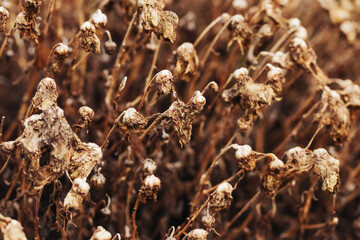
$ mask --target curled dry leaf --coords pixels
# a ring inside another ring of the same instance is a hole
[[[167,41],[174,43],[176,36],[176,30],[179,20],[178,16],[174,12],[170,11],[165,11],[161,8],[161,4],[157,4],[156,1],[141,1],[137,4],[139,4],[140,18],[143,26],[146,31],[151,31],[156,34],[158,38],[162,38]]]
[[[201,93],[200,91],[195,91],[190,101],[186,104],[180,100],[177,100],[173,102],[167,111],[165,115],[170,118],[173,124],[175,132],[179,140],[181,146],[190,142],[192,129],[192,123],[195,118],[195,115],[201,111],[206,103],[206,99]]]
[[[314,162],[314,172],[318,175],[319,175],[322,181],[322,190],[325,191],[334,192],[336,186],[340,183],[339,168],[340,162],[329,154],[325,149],[321,148],[318,149],[314,150],[312,154],[312,158]]]

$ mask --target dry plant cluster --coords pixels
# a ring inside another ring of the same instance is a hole
[[[357,143],[360,139],[360,63],[357,58],[360,48],[360,1],[356,0],[104,0],[20,0],[2,0],[0,6],[0,213],[0,229],[4,240],[45,239],[88,239],[95,240],[128,239],[202,240],[209,239],[360,239],[360,149]]]

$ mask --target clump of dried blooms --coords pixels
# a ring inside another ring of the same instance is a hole
[[[2,6],[0,6],[0,32],[4,32],[5,31],[5,27],[7,22],[9,18],[9,13],[7,9]]]
[[[96,54],[100,53],[100,40],[98,36],[96,34],[96,30],[95,26],[91,23],[89,22],[85,22],[80,28],[80,34],[79,38],[81,45],[82,49],[88,52],[96,53]]]

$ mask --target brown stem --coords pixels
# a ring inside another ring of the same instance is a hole
[[[203,38],[206,34],[207,33],[218,23],[222,20],[222,16],[220,16],[218,17],[209,24],[200,34],[195,41],[193,45],[194,47],[194,49]]]
[[[5,34],[5,36],[4,40],[0,49],[0,59],[2,56],[8,41],[9,37],[12,35],[16,28],[16,27],[15,23],[8,33]]]
[[[179,239],[182,234],[188,229],[189,226],[190,228],[191,223],[195,221],[195,220],[205,207],[206,207],[210,200],[210,197],[208,197],[206,201],[203,204],[198,210],[194,215],[193,213],[193,215],[186,225],[176,234],[175,235],[174,237],[177,239]]]
[[[152,64],[150,68],[150,70],[147,77],[145,81],[145,85],[144,92],[139,105],[137,109],[139,111],[142,107],[145,100],[146,96],[147,95],[149,86],[150,86],[151,80],[152,75],[155,68],[156,63],[158,56],[159,50],[161,45],[162,39],[160,38],[157,44],[157,45],[153,58]]]
[[[115,89],[116,83],[120,73],[121,67],[121,62],[126,60],[122,58],[127,58],[127,54],[124,55],[126,46],[128,45],[128,39],[136,18],[137,18],[138,12],[136,11],[133,15],[126,32],[118,53],[116,57],[115,63],[111,75],[109,88],[106,94],[105,98],[105,102],[109,108],[111,104],[112,95]]]
[[[11,155],[10,153],[6,161],[0,171],[0,175],[3,173],[7,166],[9,162]]]
[[[262,196],[261,191],[258,191],[243,207],[231,220],[227,223],[223,232],[226,233],[228,230],[242,214],[254,203]],[[223,234],[224,233],[220,234],[223,235]]]
[[[211,43],[206,52],[201,62],[200,66],[201,70],[204,66],[210,54],[213,50],[213,48],[217,41],[223,33],[227,28],[230,23],[231,23],[231,19],[229,19],[219,31]]]
[[[134,240],[136,240],[137,227],[136,224],[136,214],[140,200],[138,196],[137,198],[133,209],[132,216],[132,223],[133,227],[132,231],[132,235],[131,239]]]
[[[34,239],[36,240],[40,240],[39,233],[39,218],[38,214],[40,205],[40,202],[43,190],[43,186],[39,191],[38,197],[36,201],[35,210],[34,227],[34,235],[35,235]]]

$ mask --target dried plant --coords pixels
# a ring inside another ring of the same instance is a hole
[[[360,67],[356,57],[360,48],[359,1],[341,0],[302,1],[298,0],[202,0],[196,1],[150,0],[94,1],[58,1],[25,0],[21,1],[1,1],[0,13],[0,239],[54,239],[129,240],[281,239],[360,239],[359,199],[360,177],[359,150]]]

